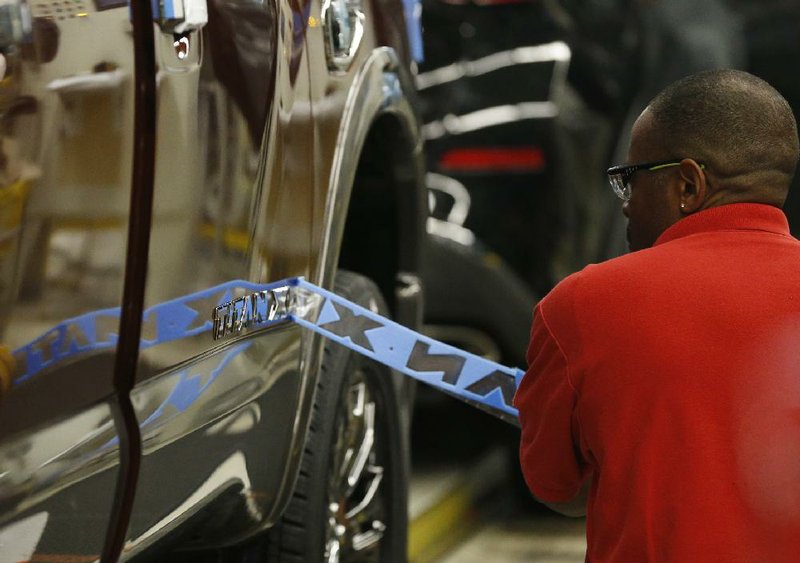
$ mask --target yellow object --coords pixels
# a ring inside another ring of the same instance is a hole
[[[226,228],[222,229],[222,237],[223,245],[229,249],[242,252],[246,252],[250,245],[250,234],[242,229]],[[200,226],[200,233],[203,238],[214,239],[217,237],[217,228],[212,224],[206,223]]]
[[[477,516],[473,507],[472,492],[467,484],[462,484],[425,512],[411,522],[409,527],[408,542],[408,561],[412,563],[426,563],[436,561],[442,554],[455,545],[471,530],[477,520]]]
[[[16,362],[8,347],[4,345],[0,345],[0,400],[5,397],[11,388],[11,379],[16,367]]]
[[[18,229],[20,228],[24,206],[30,186],[29,180],[24,179],[17,181],[6,187],[0,188],[0,256],[7,254],[9,250],[14,248],[17,238]]]

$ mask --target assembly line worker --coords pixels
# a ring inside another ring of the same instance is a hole
[[[528,487],[539,500],[569,515],[587,514],[588,562],[800,562],[800,242],[791,236],[782,207],[799,157],[796,121],[787,102],[766,82],[740,71],[707,71],[673,83],[653,100],[634,124],[627,165],[608,170],[614,189],[623,200],[632,253],[582,270],[561,282],[535,307],[527,370],[515,398],[522,427],[521,464]]]

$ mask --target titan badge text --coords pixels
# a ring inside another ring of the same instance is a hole
[[[277,289],[254,292],[218,306],[214,308],[212,319],[213,324],[212,331],[213,339],[217,340],[227,336],[237,335],[247,328],[286,318],[291,312],[291,294],[286,287]]]

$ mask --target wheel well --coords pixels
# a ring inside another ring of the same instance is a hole
[[[366,138],[359,160],[349,203],[338,267],[365,275],[377,284],[392,313],[396,313],[397,300],[395,294],[396,279],[399,272],[418,273],[425,217],[421,159],[414,138],[402,120],[393,114],[383,114],[374,121]]]

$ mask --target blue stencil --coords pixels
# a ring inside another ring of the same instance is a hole
[[[269,284],[259,284],[236,280],[151,307],[144,312],[141,350],[212,331],[211,317],[214,309],[246,295],[265,291],[282,290],[287,298],[282,316],[262,323],[259,327],[287,320],[332,340],[362,355],[486,410],[510,423],[518,425],[518,412],[512,405],[513,396],[524,374],[521,370],[501,365],[423,335],[300,278],[292,278]],[[119,309],[105,309],[64,321],[38,338],[14,351],[14,356],[23,369],[13,383],[19,385],[43,370],[80,355],[116,347]],[[179,411],[194,403],[197,395],[215,380],[219,372],[203,386],[188,373],[182,375],[181,383],[170,396],[168,404]],[[144,422],[151,424],[166,412],[166,404]],[[244,347],[226,356],[222,364],[227,364]]]

